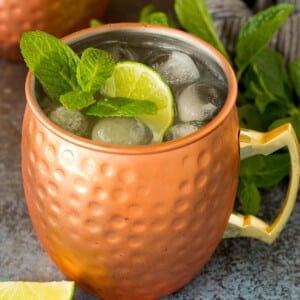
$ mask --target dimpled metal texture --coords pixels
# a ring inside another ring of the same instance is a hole
[[[106,300],[149,300],[158,298],[176,291],[192,279],[209,259],[220,242],[233,207],[237,187],[239,164],[238,118],[235,104],[235,92],[230,94],[226,108],[206,128],[185,138],[158,145],[117,147],[95,143],[87,140],[78,138],[54,126],[41,112],[32,95],[32,77],[29,76],[26,85],[27,103],[23,121],[22,142],[22,168],[25,197],[33,226],[41,243],[48,254],[58,267],[70,280],[74,280],[80,287]],[[141,25],[128,25],[117,24],[104,26],[104,28],[136,27],[140,30]],[[172,29],[158,28],[165,34],[173,33]],[[88,33],[102,29],[83,31]]]
[[[0,3],[0,57],[12,59],[20,59],[19,48],[19,41],[23,32],[37,29],[46,31],[60,37],[77,29],[88,26],[90,18],[98,18],[102,15],[105,8],[109,1],[107,0],[47,0],[2,0]]]
[[[76,281],[81,287],[106,299],[154,299],[178,289],[191,279],[209,259],[219,242],[230,214],[236,189],[238,164],[237,131],[233,126],[236,117],[230,116],[226,122],[210,135],[193,145],[167,152],[145,155],[130,156],[105,153],[79,147],[60,139],[51,132],[41,127],[27,107],[24,121],[23,142],[23,171],[25,194],[33,225],[42,244],[52,259],[68,278]],[[128,297],[129,290],[132,294]]]

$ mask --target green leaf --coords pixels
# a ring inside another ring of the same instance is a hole
[[[247,128],[260,131],[264,131],[267,127],[260,113],[257,108],[254,104],[248,104],[238,107],[238,110],[240,125],[243,128]]]
[[[217,33],[211,16],[204,0],[175,0],[175,6],[174,6],[177,17],[182,27],[191,33],[199,37],[209,43],[217,49],[229,60],[230,60],[229,56],[219,38]]]
[[[291,62],[289,72],[290,70],[290,75],[293,86],[298,97],[299,99],[300,97],[300,56],[296,58]]]
[[[65,94],[61,95],[59,100],[64,106],[65,107],[70,110],[80,110],[96,102],[94,95],[88,92],[84,91],[77,90],[79,91],[72,91]]]
[[[148,5],[143,8],[140,14],[140,22],[142,23],[149,24],[153,24],[170,27],[173,23],[164,12],[158,11],[156,9],[153,5]]]
[[[99,100],[96,104],[93,105],[86,110],[86,114],[89,115],[101,117],[121,116],[128,117],[132,117],[142,115],[153,115],[157,113],[157,107],[155,103],[151,101],[145,100],[139,100],[126,98],[116,97],[114,98],[107,98]]]
[[[269,188],[277,184],[285,177],[289,175],[290,169],[290,159],[288,153],[276,153],[268,156],[258,155],[241,161],[240,170],[240,176],[247,180],[249,182],[255,185],[260,188]]]
[[[269,95],[271,99],[281,99],[287,102],[287,105],[292,102],[291,99],[292,93],[290,85],[286,68],[284,62],[283,56],[277,52],[269,48],[265,48],[259,52],[252,63],[258,79],[263,90]]]
[[[48,95],[57,101],[61,95],[77,89],[78,85],[76,77],[76,69],[79,62],[79,58],[70,47],[57,38],[42,31],[32,31],[23,33],[20,43],[21,52],[28,67],[40,82]]]
[[[260,210],[261,198],[260,193],[258,189],[255,184],[250,183],[245,180],[241,178],[239,182],[238,190],[237,194],[240,204],[241,202],[243,213],[256,215],[259,211]]]
[[[100,20],[96,19],[91,19],[90,22],[90,27],[95,27],[99,26],[103,24]]]
[[[282,107],[282,114],[284,115],[289,108],[293,105],[292,92],[284,62],[282,55],[268,48],[263,48],[254,59],[251,65],[253,72],[252,82],[250,82],[249,87],[252,91],[253,96],[256,100],[256,104],[262,114],[266,110],[268,105],[277,101],[278,107]]]
[[[111,55],[105,51],[99,49],[93,48],[88,48],[83,51],[80,61],[77,68],[77,79],[80,86],[82,90],[87,92],[94,93],[98,91],[103,87],[105,82],[112,74],[115,62]]]
[[[272,6],[260,12],[255,15],[246,23],[242,27],[239,33],[237,44],[237,55],[235,61],[238,68],[238,77],[240,77],[242,73],[248,65],[252,62],[255,57],[267,44],[270,40],[274,34],[281,26],[286,19],[291,13],[293,11],[294,5],[285,3],[283,3],[276,5]]]

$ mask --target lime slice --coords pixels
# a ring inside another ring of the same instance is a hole
[[[75,285],[74,282],[65,281],[53,282],[0,282],[0,299],[3,300],[51,300],[69,300],[73,298]]]
[[[104,89],[104,93],[109,97],[124,97],[134,99],[154,101],[158,108],[158,113],[154,115],[144,115],[136,117],[139,119],[150,128],[153,133],[153,142],[156,143],[161,142],[165,131],[168,129],[173,122],[174,116],[174,99],[170,88],[159,74],[154,70],[148,66],[141,63],[129,61],[116,63],[112,76],[106,82]]]

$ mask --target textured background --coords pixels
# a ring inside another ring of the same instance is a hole
[[[286,227],[277,241],[273,245],[269,246],[253,239],[238,239],[222,241],[212,258],[209,262],[193,281],[181,290],[165,298],[164,300],[200,300],[221,299],[227,300],[238,299],[242,300],[263,299],[277,300],[282,299],[298,300],[300,293],[300,205],[298,200],[293,214]],[[25,103],[24,86],[26,67],[21,63],[10,62],[0,59],[0,82],[0,281],[13,280],[23,280],[46,281],[64,279],[63,275],[57,270],[41,247],[32,229],[24,202],[20,170],[20,146],[22,116]],[[146,4],[153,3],[159,8],[172,12],[172,1],[168,0],[160,1],[149,0],[145,1],[112,0],[104,21],[109,22],[137,20],[140,9]],[[279,187],[266,195],[264,215],[268,220],[274,215],[283,195],[283,188]],[[75,299],[91,300],[93,297],[77,289]]]

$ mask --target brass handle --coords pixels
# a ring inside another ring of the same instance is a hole
[[[257,132],[252,130],[245,129],[241,129],[240,136],[240,150],[241,160],[258,154],[268,155],[284,147],[288,147],[291,162],[290,179],[287,193],[283,204],[280,211],[271,225],[269,225],[259,218],[252,215],[244,215],[234,212],[231,215],[226,229],[223,238],[240,237],[249,237],[258,239],[269,244],[271,244],[278,236],[286,224],[292,212],[296,199],[299,187],[300,169],[300,150],[297,137],[291,125],[292,124],[285,124],[271,131],[264,133]]]

